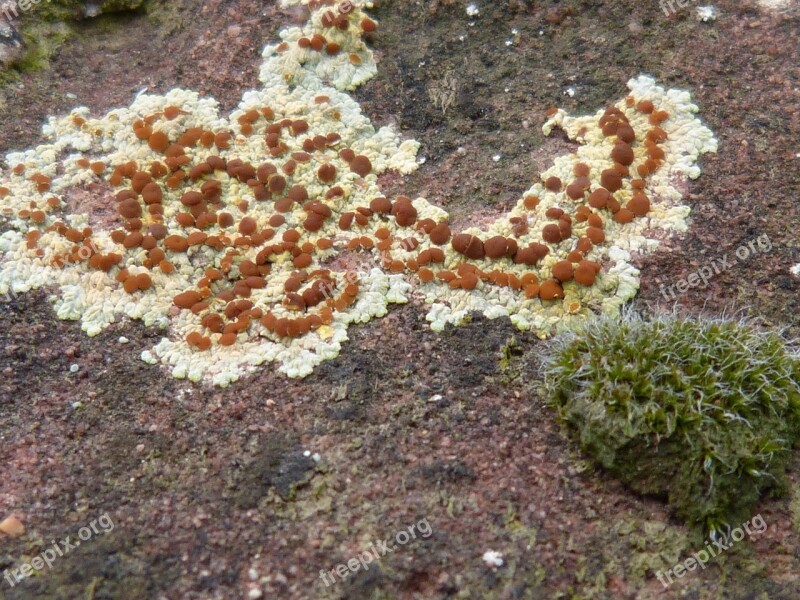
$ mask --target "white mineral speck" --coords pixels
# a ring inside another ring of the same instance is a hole
[[[715,6],[711,5],[697,7],[697,17],[699,21],[706,22],[712,22],[716,20],[719,14],[719,10]]]
[[[472,4],[467,5],[466,10],[467,15],[471,17],[478,16],[480,13],[478,6],[474,3],[470,3]]]
[[[482,559],[487,566],[495,568],[502,566],[504,563],[501,553],[491,550],[487,550],[483,555]]]
[[[79,369],[80,368],[78,364],[74,364],[70,365],[69,369],[71,373],[76,373]]]

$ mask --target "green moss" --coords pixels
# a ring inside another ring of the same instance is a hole
[[[800,535],[800,484],[795,484],[792,491],[792,497],[789,508],[792,514],[792,522],[795,532]]]
[[[800,434],[800,363],[779,335],[734,322],[668,318],[648,322],[630,314],[621,321],[599,320],[554,342],[543,368],[550,399],[568,430],[596,461],[639,493],[666,496],[678,515],[689,523],[703,525],[708,532],[724,530],[726,524],[744,521],[765,490],[782,490],[787,457]]]
[[[59,21],[80,19],[85,17],[85,8],[88,3],[84,0],[47,0],[32,7],[29,12],[40,20]],[[148,0],[97,0],[93,3],[100,7],[103,14],[108,14],[142,9]]]
[[[63,43],[80,30],[79,23],[84,19],[86,2],[82,0],[47,0],[31,6],[28,10],[20,11],[20,22],[19,27],[26,51],[20,60],[13,64],[13,68],[0,73],[0,83],[6,83],[15,79],[19,72],[32,72],[49,66],[49,60]],[[98,3],[102,8],[102,16],[98,18],[100,22],[112,22],[114,13],[142,10],[147,6],[148,0],[106,0]]]
[[[34,71],[48,66],[50,59],[61,44],[71,36],[71,28],[64,23],[58,22],[31,22],[24,27],[21,34],[27,51],[20,61],[14,65],[17,70],[24,72]]]

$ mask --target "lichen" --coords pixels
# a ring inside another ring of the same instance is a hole
[[[559,157],[509,212],[487,226],[451,232],[447,212],[418,197],[383,198],[377,177],[390,169],[406,175],[418,168],[416,140],[404,140],[392,126],[376,129],[347,93],[377,73],[373,55],[365,41],[378,27],[362,10],[370,3],[346,2],[331,6],[309,1],[310,21],[281,31],[281,40],[264,48],[259,88],[246,93],[230,116],[220,115],[215,100],[178,88],[162,96],[142,94],[129,106],[95,118],[83,107],[63,118],[50,118],[44,129],[49,143],[6,156],[11,171],[0,175],[0,207],[11,228],[0,237],[0,294],[53,285],[55,309],[60,318],[79,319],[88,335],[96,335],[121,315],[168,330],[160,342],[142,355],[143,361],[167,365],[174,376],[226,385],[265,362],[275,361],[288,376],[306,376],[322,361],[337,356],[349,325],[385,315],[388,304],[406,302],[415,290],[430,307],[427,317],[433,330],[464,322],[474,310],[493,318],[508,316],[517,327],[545,336],[581,322],[595,312],[613,314],[636,293],[639,278],[630,253],[652,251],[658,243],[646,235],[655,228],[684,230],[688,211],[675,184],[681,177],[698,177],[697,157],[716,148],[712,133],[699,122],[688,92],[662,89],[647,75],[630,80],[631,95],[593,116],[571,117],[561,110],[551,112],[544,130],[560,127],[581,145],[575,153]]]

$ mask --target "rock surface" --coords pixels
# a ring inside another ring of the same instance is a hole
[[[21,38],[13,22],[13,18],[8,18],[3,12],[5,5],[0,3],[0,68],[8,66],[20,59],[24,51],[24,46]]]
[[[290,380],[267,367],[222,391],[178,381],[137,359],[161,335],[136,323],[120,322],[89,340],[74,323],[56,320],[44,290],[13,297],[0,305],[0,465],[0,520],[12,514],[25,524],[26,534],[0,542],[0,598],[34,598],[519,598],[796,598],[800,568],[800,460],[791,465],[789,496],[764,500],[758,508],[768,529],[664,589],[656,576],[706,545],[670,516],[659,498],[639,498],[587,462],[562,436],[538,388],[536,364],[543,342],[498,318],[431,333],[418,303],[392,308],[387,318],[354,328],[341,354],[303,381]],[[665,239],[658,251],[638,261],[642,279],[637,304],[650,310],[721,313],[740,310],[796,336],[800,331],[800,282],[788,271],[798,260],[800,165],[800,73],[796,60],[800,31],[796,2],[773,10],[768,3],[720,1],[715,22],[697,21],[693,4],[667,17],[657,4],[625,0],[601,5],[584,3],[476,2],[478,15],[467,15],[466,2],[438,1],[382,2],[372,11],[382,26],[374,41],[379,75],[354,94],[375,124],[395,123],[406,136],[422,141],[423,167],[409,177],[383,176],[386,195],[414,191],[462,219],[503,213],[569,143],[543,137],[540,128],[551,105],[584,114],[624,94],[627,79],[644,70],[669,86],[690,90],[720,142],[719,152],[702,158],[703,175],[686,189],[693,208],[687,233]],[[215,97],[227,111],[257,79],[260,49],[289,23],[303,23],[302,13],[255,0],[175,0],[152,12],[87,23],[55,53],[48,68],[23,75],[0,90],[0,151],[36,145],[43,118],[83,104],[97,114],[127,104],[142,87],[161,94],[179,85]],[[100,531],[35,576],[11,586],[3,576],[79,530],[106,513],[114,520],[113,532]],[[327,586],[321,576],[389,537],[397,549]],[[672,295],[663,293],[707,264],[729,263],[703,287]],[[736,250],[766,234],[771,250],[736,259]],[[420,534],[402,545],[397,534],[413,525]],[[446,111],[439,100],[442,89],[454,91]]]

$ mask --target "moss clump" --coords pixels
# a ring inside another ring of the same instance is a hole
[[[8,65],[11,69],[4,69],[0,64],[0,85],[18,78],[18,73],[35,71],[48,66],[50,59],[62,45],[76,33],[81,31],[81,24],[85,19],[102,15],[101,19],[107,18],[112,21],[117,13],[145,12],[151,0],[98,0],[94,3],[83,0],[42,0],[29,4],[21,4],[17,0],[15,11],[19,20],[17,24],[23,41],[25,52],[18,60]]]
[[[145,6],[148,0],[96,0],[92,2],[85,0],[48,0],[35,4],[27,13],[34,13],[38,18],[53,21],[79,20],[89,16],[139,10]]]
[[[690,524],[702,524],[707,531],[720,531],[747,518],[762,492],[782,486],[787,458],[800,433],[800,362],[778,333],[760,332],[750,325],[726,321],[666,318],[649,321],[629,313],[621,321],[599,320],[556,340],[543,366],[546,386],[552,402],[569,431],[577,437],[584,451],[639,493],[665,495],[678,514]]]

